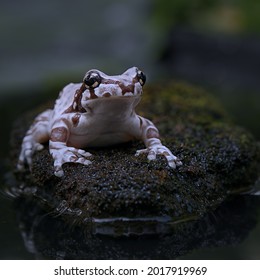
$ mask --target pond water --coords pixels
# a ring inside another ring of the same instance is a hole
[[[188,221],[171,225],[169,230],[160,235],[149,234],[137,236],[114,236],[105,230],[103,234],[99,223],[99,234],[89,235],[87,224],[80,226],[69,226],[58,216],[46,212],[33,200],[28,199],[14,200],[2,193],[0,200],[1,215],[0,220],[1,231],[0,236],[0,259],[130,259],[134,258],[143,259],[260,259],[260,196],[246,195],[238,195],[222,205],[215,211],[196,221]],[[161,228],[164,221],[158,222]],[[104,228],[107,227],[107,223],[103,223]]]

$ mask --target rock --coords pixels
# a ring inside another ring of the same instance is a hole
[[[103,234],[95,235],[90,235],[85,226],[79,225],[72,226],[65,223],[61,216],[47,215],[45,210],[32,198],[24,197],[17,199],[15,204],[20,228],[27,249],[39,259],[121,259],[175,259],[187,254],[192,251],[202,248],[216,248],[230,245],[234,246],[238,244],[246,238],[251,230],[256,226],[258,218],[257,210],[260,200],[260,196],[244,195],[236,195],[222,203],[216,210],[205,215],[200,219],[194,220],[184,223],[174,223],[171,225],[172,229],[168,234],[129,236],[108,236]],[[217,250],[217,259],[222,258]],[[239,254],[234,258],[241,258],[244,256]],[[223,258],[228,257],[223,251]],[[191,259],[190,255],[184,258]]]
[[[167,224],[178,221],[195,219],[202,216],[206,213],[215,209],[233,193],[239,193],[250,189],[259,176],[260,164],[260,148],[252,135],[242,128],[235,126],[221,106],[214,98],[201,90],[184,84],[170,84],[163,88],[146,88],[143,99],[137,110],[140,114],[152,120],[159,129],[163,141],[184,164],[175,170],[168,167],[164,158],[149,163],[145,156],[135,157],[135,151],[144,147],[143,143],[136,142],[98,149],[86,149],[94,155],[93,163],[88,166],[68,163],[64,165],[65,176],[59,179],[53,175],[53,163],[46,144],[45,149],[34,154],[31,172],[21,173],[15,172],[17,184],[12,190],[17,196],[31,197],[41,203],[43,208],[48,212],[58,213],[63,219],[72,224],[87,225],[92,221],[91,233],[118,235],[157,233],[161,231],[168,232]],[[16,165],[22,139],[37,110],[21,118],[15,124],[11,141],[12,158],[13,166]]]

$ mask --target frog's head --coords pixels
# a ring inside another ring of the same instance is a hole
[[[84,77],[83,82],[85,89],[86,96],[90,99],[102,98],[117,97],[140,97],[142,94],[142,89],[145,83],[146,79],[145,74],[136,67],[132,67],[125,71],[123,74],[115,76],[109,76],[104,73],[100,71],[95,69],[88,71]]]

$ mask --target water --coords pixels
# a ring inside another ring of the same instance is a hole
[[[94,225],[85,221],[82,225],[68,225],[57,213],[47,212],[33,199],[23,197],[22,199],[12,199],[2,193],[0,200],[1,204],[0,209],[2,214],[0,220],[1,230],[0,237],[0,259],[130,259],[134,258],[141,259],[260,259],[260,196],[246,195],[239,195],[226,202],[215,211],[197,220],[183,221],[178,223],[170,221],[169,217],[160,218],[154,216],[153,223],[146,219],[131,221],[127,219],[117,219],[93,220]],[[125,228],[125,234],[116,230],[121,222],[120,228]],[[143,230],[141,234],[136,231],[141,225]]]
[[[6,197],[2,192],[0,195],[0,209],[1,213],[0,220],[0,248],[1,246],[0,255],[0,259],[32,259],[35,257],[27,251],[23,241],[21,233],[19,228],[19,224],[17,223],[16,214],[12,206],[12,201]],[[2,190],[2,185],[1,188]]]

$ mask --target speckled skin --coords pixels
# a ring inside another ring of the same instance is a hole
[[[43,149],[43,143],[49,141],[49,149],[54,161],[54,174],[59,177],[64,175],[62,167],[63,163],[72,162],[88,165],[92,162],[89,159],[92,155],[83,149],[87,147],[98,147],[107,146],[134,140],[142,140],[147,148],[135,152],[137,156],[146,152],[148,160],[155,160],[157,155],[163,155],[167,160],[169,166],[173,168],[182,164],[180,160],[172,154],[170,150],[161,143],[158,130],[151,121],[136,114],[135,107],[140,101],[146,79],[145,74],[135,67],[126,70],[122,75],[114,76],[109,76],[98,70],[91,70],[87,72],[83,79],[83,83],[75,84],[69,84],[63,89],[55,103],[54,109],[45,111],[36,117],[34,122],[24,137],[17,167],[19,170],[23,170],[26,163],[30,166],[32,162],[32,156],[34,152]]]

